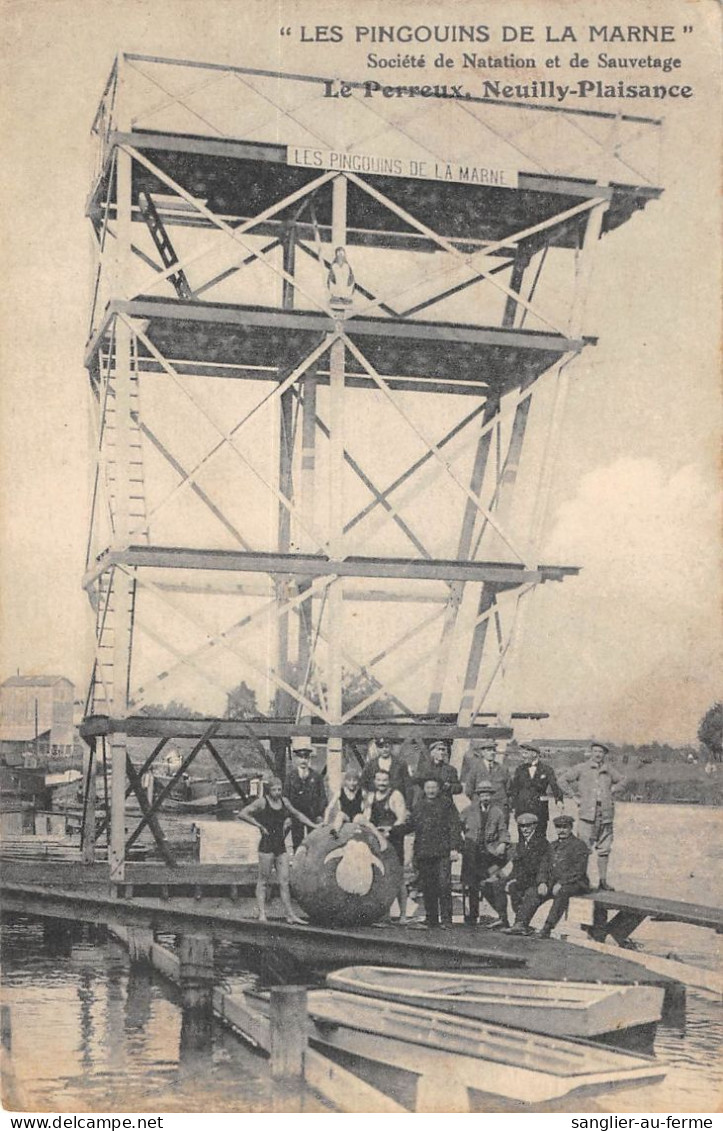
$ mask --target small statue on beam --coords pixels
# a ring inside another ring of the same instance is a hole
[[[347,259],[345,247],[337,247],[327,275],[327,285],[330,296],[330,305],[334,313],[348,311],[352,304],[356,283],[352,269]]]

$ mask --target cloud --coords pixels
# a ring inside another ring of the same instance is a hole
[[[552,713],[548,733],[596,733],[629,740],[693,740],[700,716],[717,695],[719,609],[719,505],[701,469],[691,463],[668,475],[656,460],[621,458],[582,477],[576,496],[560,506],[542,556],[546,560],[581,564],[582,573],[559,588],[547,585],[536,595],[521,661],[520,687],[540,695],[541,705]]]

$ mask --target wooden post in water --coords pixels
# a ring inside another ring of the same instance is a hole
[[[306,986],[281,986],[272,988],[270,996],[270,1037],[271,1073],[273,1079],[290,1081],[303,1079],[305,1054],[307,1045],[308,1012]]]
[[[180,978],[183,1010],[211,1012],[214,980],[213,949],[213,940],[209,935],[182,935],[179,940]]]
[[[151,951],[154,939],[152,928],[134,927],[127,928],[127,946],[130,959],[132,963],[150,963],[151,957]]]
[[[11,1007],[4,1003],[0,1008],[0,1045],[5,1052],[11,1053],[12,1049],[12,1034]]]
[[[213,1004],[214,973],[213,956],[213,939],[208,935],[184,935],[179,938],[179,958],[182,1011],[181,1050],[183,1057],[210,1049]]]
[[[8,1111],[28,1111],[29,1107],[17,1079],[12,1058],[12,1036],[11,1007],[5,1004],[0,1007],[0,1097],[4,1109]]]
[[[65,956],[69,956],[72,950],[72,924],[66,920],[47,917],[43,919],[43,944],[52,954]]]

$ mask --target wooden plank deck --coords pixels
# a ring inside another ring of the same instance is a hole
[[[652,973],[627,957],[594,953],[563,941],[507,936],[461,925],[450,931],[434,930],[419,932],[394,926],[336,930],[310,925],[292,926],[275,919],[263,924],[254,918],[254,900],[243,897],[234,902],[227,899],[182,897],[120,899],[109,893],[100,872],[93,873],[97,883],[70,887],[37,884],[21,878],[16,867],[13,878],[3,870],[0,885],[3,907],[7,911],[122,926],[150,928],[156,932],[206,934],[241,944],[240,965],[261,971],[267,978],[292,981],[340,967],[357,964],[390,965],[419,969],[508,969],[519,977],[663,986],[666,995],[664,1018],[678,1023],[685,1015],[685,987],[673,980]]]
[[[253,890],[257,876],[257,866],[253,864],[183,864],[171,869],[162,862],[127,863],[125,870],[125,880],[116,894],[129,896],[145,894],[160,894],[164,889],[167,896],[197,888],[199,894],[213,892],[235,896],[240,892]],[[56,860],[3,858],[0,854],[0,863],[5,882],[77,889],[110,891],[110,866],[100,861],[86,866],[76,860]]]

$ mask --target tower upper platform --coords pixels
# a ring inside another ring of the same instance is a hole
[[[93,126],[99,141],[97,173],[88,211],[99,223],[102,203],[115,200],[112,153],[117,144],[129,144],[175,181],[179,178],[212,212],[232,220],[258,214],[312,182],[325,170],[353,173],[370,180],[388,198],[440,233],[472,244],[502,240],[542,223],[591,197],[608,197],[603,232],[616,228],[661,191],[658,185],[658,150],[661,124],[657,119],[564,108],[541,102],[431,96],[386,98],[363,83],[351,84],[349,98],[338,98],[335,78],[287,74],[226,65],[126,54],[110,77]],[[348,206],[348,243],[432,250],[434,244],[350,183]],[[545,233],[550,246],[577,247],[585,220],[583,213]],[[140,168],[134,176],[133,202],[141,192],[168,192],[151,170]],[[324,230],[331,222],[329,200],[319,199],[315,223]],[[176,215],[174,222],[205,225],[204,217]]]

